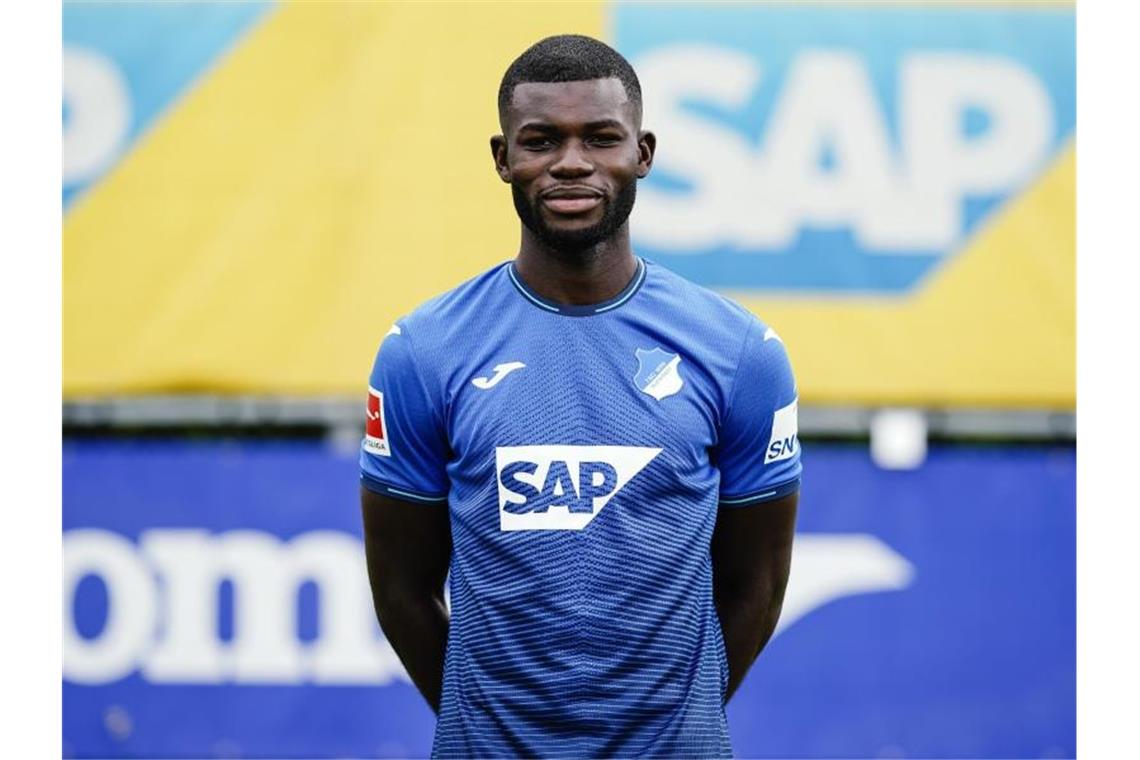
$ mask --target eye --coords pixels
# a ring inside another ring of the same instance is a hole
[[[521,142],[524,149],[532,151],[541,151],[550,149],[555,145],[554,141],[547,137],[534,137],[525,139]]]
[[[592,145],[603,147],[608,147],[618,145],[621,141],[621,137],[611,134],[602,134],[600,135],[596,135],[590,138],[589,141]]]

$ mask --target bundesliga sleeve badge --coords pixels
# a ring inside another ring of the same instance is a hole
[[[373,454],[387,457],[391,455],[384,422],[383,399],[383,394],[370,386],[366,409],[366,433],[364,443],[365,450]]]

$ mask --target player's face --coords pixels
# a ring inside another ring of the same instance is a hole
[[[647,175],[652,162],[654,136],[639,129],[637,109],[628,99],[621,81],[615,78],[560,83],[523,83],[515,88],[504,126],[505,134],[491,140],[497,169],[502,179],[511,184],[516,209],[523,224],[548,245],[559,250],[584,250],[613,236],[627,220],[634,203],[637,179]]]

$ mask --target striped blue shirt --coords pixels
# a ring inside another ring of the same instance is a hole
[[[409,502],[408,508],[449,509],[453,546],[449,577],[451,614],[441,709],[432,750],[437,757],[532,756],[536,757],[729,756],[731,752],[723,704],[728,672],[721,629],[713,604],[710,544],[718,508],[738,508],[778,498],[798,489],[801,468],[796,426],[796,389],[784,345],[773,331],[738,305],[639,258],[636,276],[615,299],[591,306],[559,306],[528,289],[508,262],[427,303],[398,323],[384,339],[371,374],[369,423],[361,454],[362,482],[370,489]]]

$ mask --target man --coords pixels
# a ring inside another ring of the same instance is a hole
[[[439,715],[432,755],[472,757],[730,756],[724,706],[776,625],[788,573],[801,467],[795,442],[796,391],[784,347],[773,331],[735,304],[633,255],[628,222],[639,180],[650,172],[656,139],[641,127],[641,86],[628,62],[608,46],[584,36],[558,36],[537,42],[508,68],[499,91],[501,133],[490,140],[496,171],[511,188],[523,235],[517,257],[437,298],[397,322],[383,341],[371,375],[368,426],[361,457],[365,544],[375,605],[382,628],[420,691]],[[450,571],[450,620],[442,589]]]

